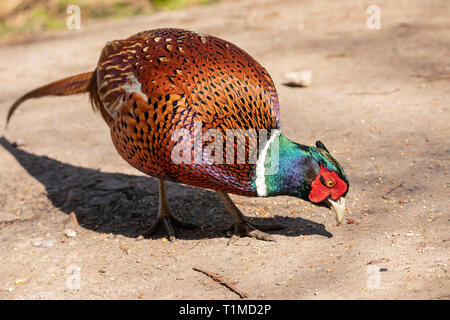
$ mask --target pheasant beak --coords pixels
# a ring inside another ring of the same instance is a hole
[[[337,224],[340,225],[344,219],[345,213],[345,199],[344,197],[340,197],[337,201],[333,201],[332,199],[328,198],[328,200],[331,204],[331,208],[334,213],[335,213],[336,217]]]

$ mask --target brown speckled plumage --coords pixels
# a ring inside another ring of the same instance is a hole
[[[246,53],[234,45],[218,38],[178,29],[159,29],[140,33],[125,40],[113,41],[107,44],[101,53],[91,94],[97,95],[93,100],[111,129],[112,140],[119,154],[134,167],[146,173],[163,179],[221,191],[245,195],[256,195],[253,184],[254,164],[248,163],[248,157],[245,164],[174,164],[170,157],[170,152],[175,142],[170,140],[174,130],[184,128],[192,132],[194,121],[201,121],[204,131],[212,128],[219,129],[224,135],[226,129],[271,129],[279,127],[279,110],[276,92],[272,81],[265,69]]]

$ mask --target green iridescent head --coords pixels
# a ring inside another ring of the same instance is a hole
[[[349,188],[349,181],[341,165],[330,153],[322,142],[317,141],[315,146],[307,146],[295,143],[280,133],[278,144],[278,170],[273,174],[265,174],[265,180],[266,196],[287,195],[303,199],[319,206],[324,206],[331,209],[335,212],[338,223],[343,221],[345,209],[345,197]],[[274,149],[273,144],[270,149]]]

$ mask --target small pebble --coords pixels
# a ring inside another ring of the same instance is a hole
[[[64,233],[68,238],[72,238],[76,237],[77,234],[75,233],[77,232],[71,229],[66,229],[65,228]]]
[[[20,139],[18,139],[10,145],[13,147],[16,148],[24,145],[25,144],[23,140],[19,138]]]
[[[39,238],[33,241],[33,246],[38,247],[45,247],[49,248],[54,246],[55,242],[54,240],[44,240],[41,238]]]
[[[289,86],[298,87],[308,87],[311,85],[312,77],[312,71],[302,71],[298,72],[292,72],[285,74],[285,85]]]

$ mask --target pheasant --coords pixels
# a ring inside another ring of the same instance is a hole
[[[163,226],[171,240],[175,239],[174,226],[190,228],[195,226],[181,221],[173,215],[167,202],[165,180],[215,190],[224,204],[226,210],[233,218],[232,237],[248,236],[263,240],[274,240],[272,236],[264,232],[274,226],[259,227],[250,223],[227,194],[234,194],[251,197],[293,196],[333,210],[338,224],[343,221],[345,210],[345,197],[349,188],[349,181],[341,165],[331,155],[323,143],[317,141],[315,146],[307,146],[293,142],[281,133],[279,102],[273,81],[265,69],[251,56],[231,43],[216,37],[180,29],[165,28],[141,32],[126,39],[108,42],[101,52],[95,71],[77,75],[48,84],[25,94],[12,105],[7,116],[7,124],[21,103],[28,99],[52,95],[67,95],[89,93],[92,107],[99,112],[110,129],[112,141],[119,155],[133,167],[159,180],[159,208],[156,220],[143,235],[148,237]]]

